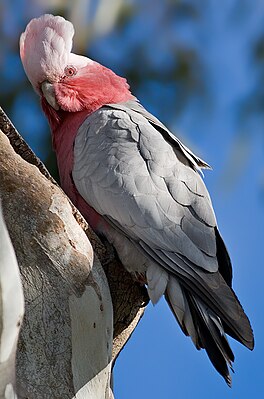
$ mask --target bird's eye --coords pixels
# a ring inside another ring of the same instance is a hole
[[[67,66],[64,70],[65,74],[67,77],[71,77],[75,75],[77,73],[77,69],[75,67],[71,66]]]

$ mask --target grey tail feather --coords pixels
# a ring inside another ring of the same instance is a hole
[[[197,349],[203,348],[205,349],[210,360],[217,371],[222,375],[229,387],[231,387],[232,380],[229,370],[233,371],[232,364],[234,360],[234,355],[230,347],[221,322],[220,318],[197,297],[196,295],[192,294],[182,287],[181,287],[184,297],[187,301],[188,305],[185,309],[186,313],[192,313],[187,316],[187,315],[182,318],[179,317],[178,310],[173,303],[173,299],[171,298],[171,293],[166,292],[165,297],[181,328],[186,335],[190,335]],[[183,322],[187,319],[193,319],[191,324],[195,329],[191,328]]]

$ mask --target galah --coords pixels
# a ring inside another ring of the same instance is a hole
[[[114,246],[121,261],[126,269],[146,284],[151,301],[155,304],[164,295],[184,334],[190,336],[197,349],[204,348],[217,371],[231,384],[230,370],[234,356],[227,340],[226,333],[252,350],[254,343],[251,326],[232,288],[232,266],[227,250],[219,232],[211,201],[201,175],[201,168],[209,168],[207,164],[190,150],[157,119],[147,111],[131,93],[127,81],[109,69],[88,58],[71,52],[74,29],[70,22],[59,16],[44,15],[30,21],[20,39],[20,50],[23,66],[32,85],[41,98],[41,105],[51,127],[53,144],[56,154],[62,187],[96,232],[103,236]]]

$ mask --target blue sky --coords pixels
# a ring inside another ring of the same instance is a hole
[[[95,40],[89,48],[89,55],[124,75],[129,68],[137,67],[142,75],[146,64],[161,75],[169,74],[175,59],[173,53],[175,46],[184,46],[195,50],[199,55],[199,62],[193,66],[198,80],[203,82],[202,90],[193,90],[184,103],[183,109],[178,110],[185,88],[175,81],[162,81],[146,76],[144,82],[135,87],[135,93],[145,106],[181,137],[183,141],[213,166],[213,171],[205,171],[205,180],[213,201],[220,229],[232,258],[234,270],[234,288],[251,320],[256,340],[256,348],[252,353],[230,338],[236,359],[234,365],[233,388],[229,389],[211,365],[204,351],[198,352],[189,339],[183,335],[163,299],[155,307],[149,305],[142,320],[117,361],[114,374],[115,399],[122,399],[175,399],[179,398],[230,399],[258,398],[263,395],[264,381],[263,361],[264,347],[262,336],[264,327],[263,306],[264,301],[263,290],[264,273],[262,252],[264,215],[263,181],[264,177],[263,136],[263,114],[253,113],[246,118],[241,117],[242,104],[250,104],[251,95],[257,93],[264,64],[259,66],[251,60],[255,39],[263,33],[264,5],[263,0],[231,0],[198,2],[199,17],[192,20],[182,16],[173,15],[165,25],[168,17],[161,2],[148,0],[131,2],[138,4],[137,13],[122,32],[115,30],[108,35]],[[37,154],[45,161],[47,154],[47,124],[40,111],[36,94],[23,87],[16,97],[11,112],[13,121]],[[4,60],[0,60],[3,85],[2,90],[8,92],[12,86],[19,85],[24,78],[16,49],[6,53]],[[23,29],[22,21],[17,16],[11,24],[4,27],[6,34],[13,29],[16,33]],[[133,59],[133,50],[143,43],[146,56],[143,61]],[[183,1],[184,5],[195,1]]]

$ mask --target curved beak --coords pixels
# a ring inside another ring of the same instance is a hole
[[[41,83],[41,89],[44,96],[47,101],[55,110],[59,110],[60,108],[56,100],[55,93],[54,89],[53,84],[47,81],[45,81]]]

